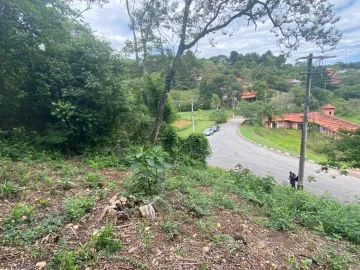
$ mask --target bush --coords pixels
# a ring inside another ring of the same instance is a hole
[[[66,217],[69,221],[73,221],[78,219],[82,217],[85,213],[89,212],[94,205],[95,203],[93,198],[85,197],[76,197],[72,198],[66,198],[64,201],[63,205],[65,212]]]
[[[227,112],[223,110],[217,110],[213,112],[212,112],[210,116],[210,120],[215,121],[217,123],[226,123],[228,118]]]
[[[179,143],[179,138],[174,127],[168,124],[163,124],[160,131],[159,137],[159,141],[161,144],[163,148],[170,156],[174,157],[178,151]]]
[[[211,149],[208,141],[204,135],[200,134],[190,134],[187,138],[182,141],[181,144],[180,152],[181,154],[189,157],[194,160],[203,163],[201,164],[206,164],[206,160],[211,154]]]

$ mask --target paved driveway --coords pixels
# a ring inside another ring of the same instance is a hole
[[[286,155],[254,144],[242,138],[237,131],[241,118],[234,118],[222,126],[220,131],[208,137],[213,153],[209,160],[209,165],[229,169],[233,169],[235,165],[240,163],[245,167],[250,169],[255,175],[263,175],[270,174],[274,176],[276,181],[281,184],[289,184],[288,177],[290,171],[298,172],[298,158]],[[318,173],[319,165],[311,162],[306,162],[305,167],[305,176],[304,185],[305,189],[317,194],[322,194],[325,192],[329,192],[338,198],[341,202],[353,202],[356,200],[355,196],[360,194],[360,179],[353,176],[347,176],[339,175],[336,170],[329,170],[329,173],[322,172]],[[315,176],[316,182],[309,182],[306,180],[309,175]],[[336,175],[336,178],[331,177]]]

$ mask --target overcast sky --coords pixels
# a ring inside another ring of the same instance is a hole
[[[212,36],[217,42],[215,47],[209,45],[209,37],[205,37],[200,43],[197,49],[197,53],[198,57],[209,57],[221,54],[227,55],[234,50],[240,53],[256,52],[261,54],[268,50],[272,51],[276,54],[280,52],[276,45],[276,39],[273,34],[269,32],[269,25],[259,25],[255,32],[253,26],[247,27],[245,26],[238,30],[233,37],[224,36],[219,33]],[[110,0],[110,3],[102,7],[95,7],[83,14],[85,21],[90,24],[92,28],[99,36],[103,36],[110,40],[113,46],[117,49],[122,49],[125,39],[131,39],[132,35],[128,28],[128,17],[123,5],[119,4],[119,0]],[[331,3],[335,4],[335,10],[337,15],[341,16],[341,20],[338,24],[338,28],[342,31],[343,35],[342,39],[335,50],[327,54],[338,55],[333,61],[341,61],[345,62],[345,57],[347,54],[347,62],[360,61],[360,0],[330,0]],[[310,52],[319,53],[321,52],[315,49],[313,44],[304,44],[292,57],[292,59],[309,54]],[[74,6],[80,8],[82,6]]]

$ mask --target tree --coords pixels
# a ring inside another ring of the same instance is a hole
[[[221,101],[218,95],[216,94],[212,94],[211,99],[211,105],[212,109],[214,109],[218,110],[219,106],[221,105]]]
[[[257,100],[264,100],[266,97],[268,91],[268,87],[266,83],[262,81],[256,81],[249,89],[249,90],[257,92],[256,97]]]
[[[334,146],[330,152],[329,164],[339,166],[344,163],[346,164],[348,168],[360,168],[360,128],[356,131],[350,132],[344,130],[340,132],[341,140],[335,141]]]
[[[239,59],[239,55],[238,52],[234,51],[231,51],[229,59],[229,61],[231,65],[235,65],[235,64],[238,60]]]
[[[166,101],[172,86],[179,60],[184,52],[192,48],[203,38],[209,34],[220,30],[225,34],[231,34],[226,28],[233,22],[239,20],[246,20],[256,26],[258,22],[270,21],[273,26],[273,31],[279,39],[279,45],[288,50],[294,50],[303,42],[313,42],[321,47],[336,45],[342,35],[334,26],[340,19],[333,13],[333,6],[325,0],[314,0],[309,3],[301,0],[282,1],[276,0],[269,0],[265,2],[259,0],[239,1],[226,0],[218,1],[203,1],[185,0],[181,5],[176,1],[154,1],[148,0],[146,5],[141,6],[140,15],[151,7],[147,21],[140,16],[136,17],[130,9],[131,27],[134,33],[141,33],[143,28],[150,29],[156,40],[160,40],[162,44],[174,48],[174,56],[166,76],[163,94],[158,106],[153,135],[153,143],[157,140],[158,135],[161,124]],[[173,39],[167,34],[170,29]]]

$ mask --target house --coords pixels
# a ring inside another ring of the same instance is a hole
[[[257,92],[255,91],[246,91],[242,93],[240,99],[242,100],[251,102],[256,100],[256,98]]]
[[[341,129],[352,131],[354,131],[360,128],[360,125],[359,125],[334,117],[335,108],[332,104],[327,104],[322,107],[322,112],[309,112],[308,117],[308,122],[317,124],[317,130],[321,133],[331,135],[336,135],[339,131]],[[271,128],[281,128],[302,129],[303,123],[303,113],[286,113],[281,116],[277,116],[270,122]],[[268,119],[265,119],[264,123],[267,128],[269,123]]]
[[[243,78],[242,77],[238,77],[236,78],[237,82],[242,83],[243,82]]]
[[[290,83],[292,86],[299,86],[303,83],[299,80],[293,79],[295,80],[291,80]]]

